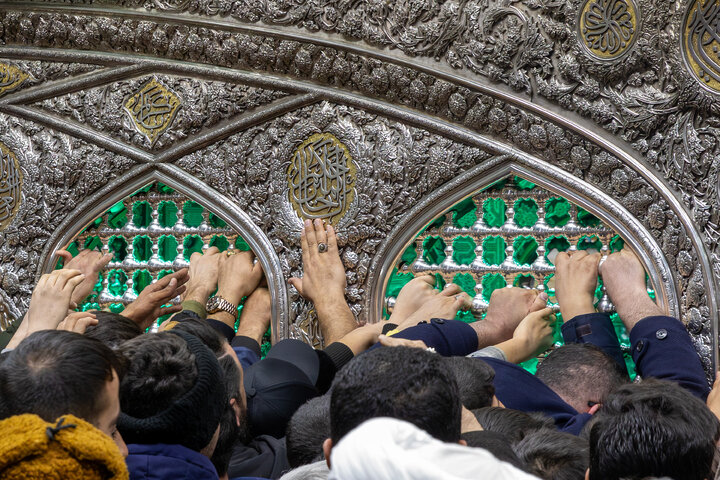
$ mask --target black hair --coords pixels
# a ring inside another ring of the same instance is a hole
[[[548,429],[544,429],[529,433],[514,446],[515,453],[526,466],[529,472],[545,480],[583,480],[589,464],[589,450],[587,442],[580,438],[570,434]]]
[[[87,327],[84,334],[87,337],[96,339],[100,341],[110,348],[115,349],[122,343],[143,334],[143,330],[134,322],[128,318],[116,313],[103,311],[92,311],[98,321],[98,325],[92,325]]]
[[[462,439],[466,441],[468,447],[481,448],[488,451],[499,460],[510,464],[521,470],[526,471],[526,467],[514,451],[512,446],[508,437],[500,433],[486,430],[480,431],[473,431],[462,433]]]
[[[331,395],[331,437],[335,445],[348,433],[366,420],[377,417],[390,417],[408,421],[441,441],[456,442],[460,439],[461,407],[457,382],[439,355],[421,349],[405,347],[384,347],[371,350],[355,358],[338,373],[333,384]]]
[[[148,418],[170,407],[174,401],[190,390],[198,378],[198,372],[194,356],[183,339],[171,333],[162,332],[156,334],[140,336],[125,342],[117,350],[128,360],[126,373],[120,386],[121,411],[136,418]]]
[[[538,413],[528,413],[513,409],[498,407],[486,407],[477,409],[471,411],[475,416],[480,425],[486,430],[500,433],[509,438],[512,443],[522,440],[527,434],[541,429],[554,428],[554,423],[550,418]]]
[[[183,331],[192,334],[198,338],[218,357],[225,355],[224,344],[227,343],[225,337],[223,336],[205,321],[189,317],[184,317],[171,329],[177,331]]]
[[[301,406],[293,415],[288,424],[286,435],[286,448],[289,465],[293,468],[312,463],[323,459],[323,441],[330,436],[330,394],[322,396],[311,399]]]
[[[0,364],[0,418],[27,413],[35,414],[52,423],[61,415],[72,414],[93,423],[97,422],[97,417],[105,407],[101,399],[108,383],[112,380],[114,371],[121,378],[122,370],[118,359],[112,350],[97,340],[73,332],[49,330],[36,332],[24,339],[17,348],[11,351]]]
[[[703,402],[675,383],[653,379],[646,379],[640,383],[625,385],[609,396],[597,414],[589,434],[590,452],[590,480],[617,480],[621,478],[670,477],[676,480],[704,480],[714,478],[714,463],[717,442],[720,437],[720,423]]]
[[[451,357],[445,357],[444,360],[450,370],[455,376],[459,389],[460,397],[462,405],[469,410],[485,407],[492,405],[493,397],[495,393],[494,381],[495,373],[492,367],[482,360],[478,358],[455,356]]]
[[[608,394],[630,380],[619,364],[596,345],[588,344],[570,343],[555,349],[544,359],[538,364],[536,376],[541,380],[564,400],[579,411],[584,411],[589,401],[596,403],[603,403]]]

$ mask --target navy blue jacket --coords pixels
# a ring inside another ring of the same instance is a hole
[[[141,444],[129,444],[128,448],[129,454],[126,461],[130,475],[130,480],[218,480],[218,475],[215,468],[207,456],[180,445],[158,444],[145,445]]]

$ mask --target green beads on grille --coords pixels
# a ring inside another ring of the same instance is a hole
[[[571,205],[566,199],[559,197],[550,197],[545,204],[545,220],[548,225],[552,227],[561,227],[566,225],[571,219],[570,213]]]
[[[538,244],[534,237],[528,236],[518,236],[513,243],[513,258],[516,263],[520,265],[530,265],[536,260],[538,256],[537,252]]]
[[[505,210],[506,212],[506,205],[504,200],[500,198],[488,198],[483,204],[483,221],[490,227],[500,227],[504,225],[506,221]]]
[[[489,265],[499,265],[503,263],[506,257],[506,250],[507,246],[503,237],[497,236],[488,236],[483,242],[483,261]]]
[[[446,259],[445,249],[446,245],[442,238],[431,236],[426,239],[423,243],[423,259],[430,264],[439,264]]]
[[[476,246],[472,238],[467,236],[463,236],[455,239],[452,244],[453,246],[453,260],[460,265],[470,265],[476,258],[475,248]]]
[[[538,219],[538,205],[533,199],[518,199],[514,205],[514,220],[516,224],[521,227],[531,227],[537,223]]]

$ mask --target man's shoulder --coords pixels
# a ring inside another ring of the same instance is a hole
[[[214,480],[218,479],[217,472],[209,459],[200,453],[181,445],[165,444],[129,444],[128,448],[129,454],[126,460],[132,479],[156,478],[191,479],[203,480],[210,479]]]

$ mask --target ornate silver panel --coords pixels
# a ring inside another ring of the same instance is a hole
[[[126,185],[163,178],[185,195],[213,208],[251,243],[272,278],[277,338],[293,334],[318,343],[309,308],[284,286],[287,277],[300,271],[298,233],[301,222],[289,198],[288,173],[296,150],[314,135],[332,134],[355,167],[353,198],[330,217],[339,229],[348,276],[348,298],[360,321],[372,320],[380,313],[387,270],[424,221],[501,175],[522,174],[597,214],[625,236],[640,253],[666,306],[686,322],[709,371],[717,355],[717,289],[720,278],[720,212],[717,191],[720,162],[720,70],[712,45],[698,40],[718,17],[717,0],[587,0],[553,1],[435,0],[266,2],[262,0],[191,0],[5,2],[0,21],[0,140],[17,159],[23,180],[20,206],[0,238],[3,291],[17,310],[25,306],[35,277],[51,265],[50,253],[111,202],[129,193]]]

